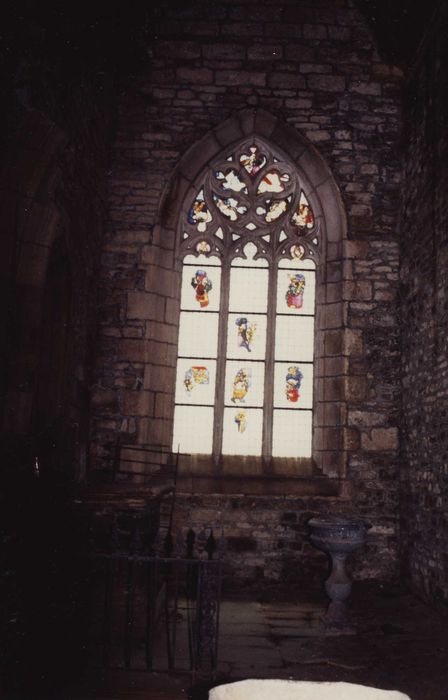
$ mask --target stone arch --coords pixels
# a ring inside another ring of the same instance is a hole
[[[7,178],[7,187],[4,192],[3,225],[7,225],[3,242],[3,253],[7,271],[5,277],[6,316],[8,320],[10,345],[4,348],[4,361],[10,365],[10,380],[3,393],[5,400],[3,427],[7,433],[26,434],[30,427],[35,374],[38,362],[37,342],[42,314],[43,296],[51,247],[59,229],[60,215],[54,199],[55,187],[59,177],[58,158],[67,141],[60,129],[35,110],[25,114],[16,135],[6,155],[3,173]]]
[[[312,474],[317,477],[323,476],[338,480],[345,475],[347,441],[345,425],[346,405],[347,365],[343,302],[343,249],[347,234],[347,222],[341,196],[333,175],[326,162],[315,147],[299,132],[273,115],[263,110],[242,110],[213,129],[189,148],[180,161],[164,193],[159,210],[159,221],[154,230],[153,245],[171,249],[175,254],[179,215],[190,207],[192,194],[198,190],[200,178],[208,163],[230,146],[250,136],[259,137],[286,154],[295,164],[319,208],[318,214],[323,224],[324,250],[318,268],[317,303],[315,354],[316,365],[315,406]],[[175,269],[180,270],[179,261],[175,259]]]

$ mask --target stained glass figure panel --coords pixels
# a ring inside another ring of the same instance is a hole
[[[315,306],[315,273],[310,270],[308,270],[291,267],[288,269],[280,268],[278,272],[277,291],[277,313],[299,316],[306,314],[314,314]]]
[[[248,148],[245,153],[242,154],[240,158],[240,162],[249,174],[253,177],[257,174],[261,168],[263,168],[267,161],[266,156],[262,153],[260,151],[257,146],[253,145]]]
[[[176,406],[174,413],[174,424],[172,448],[176,453],[178,449],[182,452],[197,454],[211,454],[212,450],[213,426],[213,419],[214,415],[213,408],[201,406]]]
[[[215,396],[216,361],[212,360],[196,358],[178,358],[177,370],[175,400],[176,404],[207,405],[213,405]]]
[[[192,204],[187,217],[188,223],[196,226],[198,232],[205,232],[208,224],[212,221],[212,216],[205,202],[203,189],[201,190]]]
[[[245,213],[248,208],[241,204],[236,198],[232,197],[223,198],[213,194],[213,200],[215,204],[223,215],[227,217],[231,221],[237,221],[240,215]]]
[[[180,356],[197,357],[217,357],[218,332],[218,327],[219,317],[217,313],[200,314],[192,312],[183,311],[180,315],[179,337],[178,344],[178,353]]]
[[[243,180],[240,178],[238,174],[233,168],[225,173],[222,171],[215,171],[214,176],[219,181],[221,185],[224,190],[230,190],[234,192],[238,192],[242,191],[247,194],[247,187]]]
[[[257,191],[257,195],[267,192],[279,193],[285,191],[285,184],[290,181],[290,176],[286,173],[280,173],[277,171],[269,171],[262,178],[259,184]]]
[[[299,362],[291,363],[275,363],[274,372],[274,407],[295,409],[312,408],[313,392],[313,365]]]
[[[194,310],[202,312],[215,311],[219,311],[220,301],[220,294],[221,272],[220,268],[198,263],[196,266],[184,265],[183,269],[181,293],[181,309],[186,310]]]
[[[243,455],[260,456],[262,451],[263,410],[259,409],[229,408],[225,407],[224,412],[223,441],[222,450],[223,454],[232,455]]]
[[[299,204],[297,208],[292,217],[292,223],[300,229],[310,229],[314,227],[315,221],[313,212],[310,206],[306,197],[302,191],[300,197]]]
[[[264,359],[266,346],[266,316],[254,314],[229,314],[228,321],[227,344],[227,357],[232,358],[249,359],[253,360],[258,359]]]
[[[288,316],[277,316],[275,339],[275,360],[312,362],[314,351],[314,317],[302,317],[292,318]]]
[[[247,362],[230,360],[226,362],[225,383],[225,404],[228,406],[262,406],[264,394],[264,362]]]
[[[274,409],[273,420],[273,444],[272,453],[273,457],[311,457],[312,451],[312,412],[307,410],[299,411],[294,411],[278,409]]]
[[[230,274],[229,309],[230,312],[257,312],[261,313],[266,312],[267,308],[268,278],[268,269],[238,268],[232,266]]]

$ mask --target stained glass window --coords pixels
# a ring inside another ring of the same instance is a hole
[[[188,204],[186,216],[182,219],[178,250],[182,265],[181,301],[173,439],[173,449],[202,455],[241,455],[263,457],[311,457],[312,435],[314,332],[316,263],[319,257],[320,229],[312,198],[295,167],[287,158],[275,153],[261,140],[252,138],[211,164]]]

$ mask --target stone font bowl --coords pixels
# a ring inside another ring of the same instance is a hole
[[[371,525],[360,519],[352,517],[336,516],[331,516],[327,517],[316,517],[307,522],[312,531],[310,537],[313,544],[319,549],[328,553],[333,552],[349,554],[357,550],[365,543],[368,529],[370,529]]]

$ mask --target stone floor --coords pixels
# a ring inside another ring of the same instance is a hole
[[[188,673],[181,673],[168,677],[165,673],[121,672],[102,674],[67,692],[66,700],[83,700],[91,697],[114,700],[178,700],[189,697],[193,700],[206,700],[208,688],[212,685],[248,678],[279,678],[320,681],[344,681],[388,689],[397,689],[409,694],[411,700],[448,700],[448,611],[431,609],[403,589],[358,583],[354,587],[351,611],[352,619],[357,628],[357,635],[323,636],[320,620],[325,608],[324,599],[311,599],[293,591],[275,590],[256,597],[236,595],[225,599],[222,604],[218,672],[213,682],[190,677]]]

